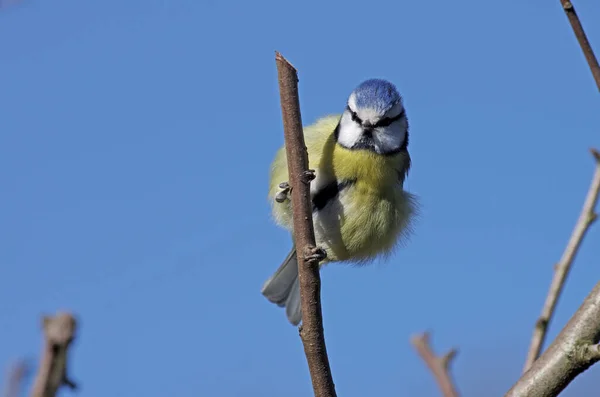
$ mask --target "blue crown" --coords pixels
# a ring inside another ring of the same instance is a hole
[[[401,98],[395,86],[391,83],[382,79],[370,79],[361,83],[354,91],[356,99],[356,105],[360,108],[372,108],[379,112],[383,113],[390,109],[394,105],[401,100]]]

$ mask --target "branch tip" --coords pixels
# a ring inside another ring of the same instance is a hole
[[[569,1],[563,1],[562,3],[563,7],[565,10],[569,10],[573,9],[573,6],[571,2]]]
[[[418,335],[415,335],[410,338],[411,343],[419,355],[432,373],[444,397],[458,397],[459,395],[450,375],[450,365],[457,353],[457,349],[452,349],[442,356],[440,357],[436,356],[430,345],[430,332],[425,332]]]
[[[453,361],[458,353],[458,350],[455,348],[450,349],[445,355],[442,356],[440,360],[443,367],[448,371]]]
[[[280,62],[287,67],[293,69],[294,73],[297,73],[297,69],[280,53],[281,52],[275,51],[275,57],[277,62]]]
[[[410,340],[411,342],[414,346],[422,344],[427,345],[429,345],[430,337],[430,333],[429,331],[425,331],[420,334],[416,334],[412,336],[411,336]]]
[[[592,48],[579,18],[571,1],[567,0],[560,0],[562,6],[568,19],[578,43],[585,57],[597,87],[600,91],[600,66]]]
[[[54,397],[61,386],[66,386],[70,388],[76,387],[76,384],[69,377],[67,373],[67,367],[68,351],[70,346],[76,335],[77,321],[72,313],[66,312],[59,312],[53,316],[43,316],[41,321],[44,337],[44,343],[37,374],[32,388],[31,397]]]

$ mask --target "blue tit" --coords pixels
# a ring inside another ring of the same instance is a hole
[[[303,130],[309,158],[309,168],[315,170],[315,177],[310,186],[316,244],[326,251],[327,257],[321,264],[344,261],[365,264],[378,257],[387,256],[410,233],[412,222],[417,210],[417,197],[405,191],[403,186],[411,164],[408,148],[408,121],[402,99],[393,83],[380,79],[370,79],[361,83],[349,96],[345,109],[342,114],[325,116]],[[263,284],[262,293],[269,301],[285,308],[289,322],[297,326],[302,319],[296,250],[294,246],[276,272]],[[277,152],[271,166],[269,196],[272,207],[272,214],[276,223],[293,233],[293,226],[289,180],[285,147],[281,147]]]

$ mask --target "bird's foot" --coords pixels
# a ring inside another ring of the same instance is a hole
[[[306,261],[315,262],[320,262],[326,258],[327,254],[325,250],[319,247],[308,247],[305,252],[305,253],[304,257]]]
[[[292,189],[288,182],[283,182],[278,185],[279,189],[275,196],[275,200],[279,203],[282,203],[288,199]]]
[[[304,181],[308,183],[315,179],[316,177],[315,170],[311,169],[310,169],[303,172]]]
[[[292,187],[290,186],[289,182],[282,182],[278,185],[279,191],[275,194],[275,199],[278,203],[282,203],[289,199],[292,191]],[[310,169],[303,172],[302,177],[302,181],[307,184],[316,178],[315,170]]]

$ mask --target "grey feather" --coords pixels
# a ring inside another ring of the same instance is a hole
[[[302,320],[301,303],[300,291],[299,278],[297,277],[291,289],[290,293],[286,302],[286,314],[289,321],[296,327]]]
[[[261,292],[269,301],[276,304],[281,307],[286,307],[286,314],[290,323],[296,326],[300,323],[302,315],[301,310],[300,292],[298,274],[298,267],[296,251],[294,246],[283,262],[277,270],[263,285]]]

